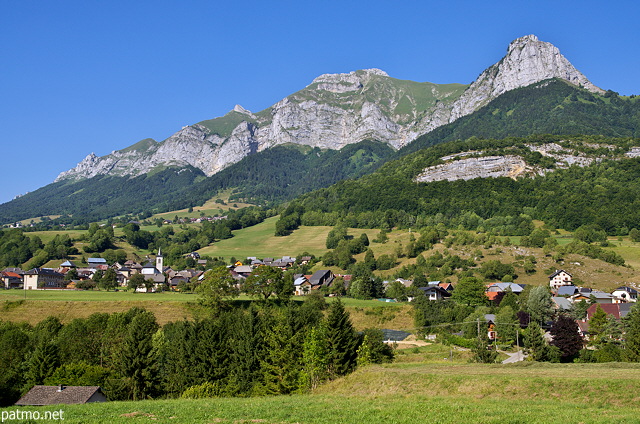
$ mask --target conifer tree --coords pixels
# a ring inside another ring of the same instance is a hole
[[[337,376],[346,375],[356,367],[358,337],[352,325],[349,315],[345,310],[341,301],[338,299],[329,306],[329,314],[327,318],[327,332],[328,358],[328,366],[330,375]]]
[[[626,318],[626,354],[629,360],[635,362],[640,362],[640,307],[636,303]]]
[[[606,332],[608,321],[607,314],[602,308],[602,307],[598,304],[593,314],[589,320],[589,338],[590,336],[589,344],[595,346],[602,344],[607,337]]]
[[[527,328],[525,332],[525,345],[529,354],[531,359],[535,361],[544,361],[546,358],[547,345],[546,344],[540,327],[536,321],[532,321]]]
[[[153,353],[153,335],[158,329],[158,325],[155,320],[153,313],[145,311],[136,315],[128,326],[118,357],[118,370],[124,378],[131,400],[140,400],[145,398],[151,393],[154,386],[156,369],[156,359]]]

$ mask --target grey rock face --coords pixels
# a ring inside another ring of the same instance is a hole
[[[510,44],[506,55],[501,61],[485,70],[471,85],[454,105],[450,118],[450,122],[473,112],[491,100],[506,92],[520,87],[524,87],[551,78],[559,78],[584,88],[592,92],[601,94],[605,92],[594,85],[581,73],[559,52],[558,48],[549,43],[540,41],[535,35],[528,35],[515,40]]]
[[[449,180],[447,181],[462,180],[469,180],[475,178],[486,178],[509,177],[514,178],[526,172],[531,172],[533,168],[527,167],[525,162],[521,157],[513,155],[505,156],[488,156],[476,158],[468,158],[430,167],[416,177],[416,182],[427,182]]]
[[[337,149],[367,139],[385,142],[397,149],[407,144],[418,137],[470,113],[507,91],[551,78],[561,78],[595,92],[603,92],[592,84],[561,55],[556,47],[529,35],[513,41],[503,59],[483,72],[475,82],[466,88],[459,84],[441,85],[395,80],[379,69],[370,69],[341,74],[325,74],[318,77],[306,88],[287,97],[266,110],[255,114],[238,105],[227,116],[219,118],[226,123],[209,126],[198,124],[185,127],[164,141],[138,149],[126,149],[101,157],[90,154],[74,168],[60,174],[56,180],[88,178],[102,174],[137,176],[147,172],[158,166],[194,166],[210,176],[250,154],[281,144],[291,143],[331,149]]]

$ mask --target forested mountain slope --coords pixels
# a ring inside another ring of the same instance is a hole
[[[521,138],[507,138],[502,140],[473,138],[465,141],[448,142],[410,154],[386,164],[374,173],[357,180],[342,181],[328,188],[316,191],[301,197],[288,208],[289,215],[296,215],[304,225],[330,225],[345,219],[349,226],[375,227],[408,226],[437,215],[443,220],[460,217],[467,213],[473,213],[484,219],[519,215],[525,213],[552,225],[572,230],[584,224],[596,224],[610,234],[623,233],[632,228],[640,228],[640,160],[636,157],[640,139],[593,136],[535,136]],[[458,179],[455,169],[448,178],[430,182],[419,182],[417,177],[427,175],[439,165],[457,163],[468,171],[467,157],[490,159],[507,156],[518,158],[523,161],[522,173],[511,177]],[[551,154],[549,146],[554,148],[556,158]],[[292,218],[284,215],[283,220]]]

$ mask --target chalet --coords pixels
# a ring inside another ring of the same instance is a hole
[[[556,290],[562,286],[572,285],[572,275],[564,270],[557,270],[549,276],[549,282],[551,289]]]
[[[433,285],[435,286],[421,287],[419,288],[428,299],[432,301],[442,300],[451,296],[451,294],[441,287],[437,285]]]
[[[495,314],[485,314],[484,317],[487,327],[487,338],[492,341],[496,339],[497,335],[497,334],[495,330],[495,324],[496,318]]]
[[[485,293],[489,300],[494,300],[498,301],[505,294],[510,291],[518,295],[523,292],[523,285],[513,283],[509,282],[501,282],[488,285]]]
[[[587,311],[586,321],[590,320],[593,315],[598,307],[599,307],[605,311],[608,314],[619,320],[627,316],[631,309],[632,305],[628,303],[619,303],[615,304],[594,304],[590,306]]]
[[[232,270],[236,273],[244,277],[248,277],[253,272],[253,268],[251,266],[247,265],[239,265],[241,266],[237,266]]]
[[[317,270],[309,279],[309,281],[314,288],[319,287],[325,287],[330,286],[334,279],[334,274],[329,270]]]
[[[3,286],[6,289],[23,288],[23,276],[15,272],[11,271],[3,271],[0,273]]]
[[[33,268],[25,273],[23,279],[24,283],[23,287],[25,290],[29,290],[41,288],[63,288],[67,286],[64,280],[64,275],[50,268]]]
[[[614,303],[637,302],[638,291],[633,288],[624,286],[618,288],[611,293],[614,298]]]
[[[106,402],[107,398],[98,386],[66,386],[62,385],[56,386],[52,386],[36,385],[17,401],[15,405],[22,406],[42,406],[62,404],[83,404],[95,402]]]
[[[295,275],[294,286],[294,294],[298,296],[307,294],[312,290],[312,286],[308,279],[304,275],[298,274]]]

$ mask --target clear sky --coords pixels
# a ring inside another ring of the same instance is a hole
[[[0,203],[50,183],[61,172],[73,167],[91,152],[101,156],[148,137],[163,141],[183,126],[226,114],[236,103],[256,113],[309,84],[318,75],[376,67],[396,78],[437,83],[470,83],[486,68],[502,58],[511,40],[530,33],[553,44],[596,85],[625,95],[640,94],[637,83],[640,76],[640,4],[635,1],[406,1],[254,1],[232,2],[196,0],[170,1],[0,0],[0,145],[3,159],[0,177]]]

